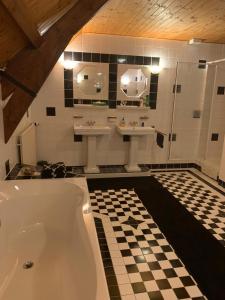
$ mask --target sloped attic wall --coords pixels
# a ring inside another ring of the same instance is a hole
[[[1,85],[0,88],[0,180],[4,179],[6,175],[5,164],[6,161],[9,160],[10,168],[11,169],[13,168],[15,164],[19,162],[19,157],[18,153],[17,144],[18,135],[30,124],[31,120],[31,118],[26,115],[22,119],[14,133],[7,144],[5,144],[4,139],[3,113],[2,111],[3,109],[3,104],[1,94]]]

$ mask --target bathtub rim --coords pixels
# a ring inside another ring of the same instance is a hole
[[[53,182],[65,182],[76,185],[83,199],[83,204],[81,203],[81,207],[83,205],[83,208],[82,213],[91,248],[94,257],[97,277],[96,300],[110,300],[109,292],[102,259],[98,240],[97,233],[95,226],[94,219],[91,209],[89,193],[87,182],[85,177],[76,177],[74,178],[66,178],[44,179],[32,179],[10,180],[8,181],[0,180],[0,193],[1,191],[1,186],[7,187],[7,186],[19,186],[19,184],[26,184],[30,183],[31,184],[37,182],[41,183],[50,181]]]

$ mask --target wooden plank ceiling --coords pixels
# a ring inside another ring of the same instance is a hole
[[[225,0],[110,0],[82,30],[85,33],[105,34],[140,37],[180,40],[189,40],[194,37],[203,39],[207,42],[221,43],[225,43]]]

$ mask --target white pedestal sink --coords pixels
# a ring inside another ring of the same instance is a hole
[[[152,127],[137,127],[127,126],[123,127],[121,126],[117,126],[117,128],[118,132],[122,135],[129,135],[130,137],[130,141],[129,156],[128,163],[125,167],[128,172],[136,172],[141,171],[141,170],[137,163],[137,156],[139,139],[141,136],[154,134],[156,130]]]
[[[98,173],[100,172],[98,167],[96,164],[96,148],[97,136],[103,135],[110,134],[111,128],[107,126],[99,126],[93,125],[95,126],[74,126],[74,133],[77,135],[87,136],[87,164],[84,169],[86,174],[87,173]]]

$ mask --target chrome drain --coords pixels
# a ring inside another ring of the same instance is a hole
[[[33,267],[34,263],[31,261],[26,261],[23,265],[24,270],[25,269],[29,269]]]

